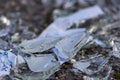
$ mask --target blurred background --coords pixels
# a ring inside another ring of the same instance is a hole
[[[31,30],[37,34],[40,34],[43,29],[45,29],[55,18],[67,15],[72,13],[83,8],[89,7],[95,5],[99,5],[105,13],[107,15],[103,18],[107,18],[109,20],[107,21],[113,22],[120,19],[120,0],[0,0],[0,15],[3,16],[4,16],[10,19],[19,19],[23,22],[21,23],[24,24],[28,26],[30,30]],[[84,24],[87,25],[91,25],[89,24],[94,23],[94,21],[88,21],[88,24]]]

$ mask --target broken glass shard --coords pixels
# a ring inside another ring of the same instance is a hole
[[[40,34],[38,38],[49,37],[57,37],[66,36],[67,34],[71,34],[75,32],[83,32],[87,29],[83,28],[79,28],[75,29],[64,30],[61,26],[61,28],[57,27],[55,24],[51,24],[48,28],[44,30],[42,34]],[[49,31],[50,31],[50,32],[49,33]]]
[[[69,28],[74,24],[79,24],[81,20],[85,20],[97,17],[100,15],[103,15],[104,13],[100,8],[99,6],[95,6],[81,10],[78,11],[70,15],[56,19],[53,24],[57,24],[55,25],[59,28],[63,28],[65,30]],[[91,13],[92,10],[93,13]]]
[[[57,42],[58,42],[63,39],[72,35],[73,34],[78,34],[76,33],[80,34],[78,33],[84,33],[86,29],[84,28],[79,28],[81,29],[76,29],[68,30],[64,32],[61,32],[58,36],[56,33],[56,36],[50,36],[52,37],[49,36],[38,38],[26,41],[23,41],[20,45],[22,51],[26,53],[30,53],[41,52],[49,49],[55,46]]]
[[[23,80],[45,80],[51,76],[53,74],[60,69],[60,66],[55,66],[51,69],[48,70],[50,71],[41,72],[33,73],[33,72],[25,74],[21,74],[15,73],[15,74],[17,77],[22,79]]]
[[[57,19],[51,24],[49,25],[47,29],[43,31],[41,35],[39,35],[39,39],[41,37],[52,36],[56,36],[60,34],[60,33],[65,31],[71,27],[71,26],[75,24],[79,24],[82,20],[85,20],[97,17],[100,15],[103,15],[104,13],[99,6],[95,6],[81,10],[78,11],[72,14],[65,17],[61,17]],[[92,10],[92,14],[91,12]]]
[[[85,79],[83,80],[108,80],[112,69],[112,67],[108,65],[106,65],[106,67],[100,72],[102,73],[99,73],[93,76],[86,76],[82,77]],[[102,76],[102,74],[103,74],[103,75]]]
[[[12,53],[8,51],[0,50],[0,76],[7,75],[10,73],[11,66],[15,66],[16,64],[16,56]]]
[[[47,38],[39,38],[41,39],[38,38],[30,40],[26,40],[24,41],[19,45],[21,50],[22,51],[26,53],[30,53],[28,54],[38,52],[42,52],[51,48],[59,41],[63,38],[55,37],[53,37],[49,38],[45,37]]]
[[[55,48],[53,48],[54,53],[56,54],[58,59],[61,64],[74,57],[78,51],[79,51],[81,47],[85,45],[87,41],[89,36],[85,36],[87,35],[84,33],[77,33],[73,34],[69,37],[67,37],[58,42],[55,46]]]
[[[57,48],[54,48],[52,49],[57,56],[58,60],[59,60],[60,64],[64,63],[64,62],[69,60],[69,57],[66,55],[60,52]]]
[[[31,71],[36,72],[43,72],[48,71],[54,67],[55,66],[60,66],[53,55],[51,54],[42,54],[38,57],[33,57],[35,56],[29,57],[25,57],[26,63],[27,61],[28,67],[29,67]]]
[[[90,66],[90,62],[83,62],[81,61],[80,63],[80,61],[76,64],[74,64],[74,67],[78,68],[77,66],[81,66],[79,68],[82,72],[83,71],[88,67]]]
[[[34,56],[29,57],[25,57],[25,61],[26,61],[29,68],[32,72],[31,73],[29,72],[24,74],[20,74],[16,72],[15,73],[16,76],[24,80],[44,80],[51,76],[53,74],[60,69],[60,65],[53,55],[51,54],[42,54],[36,57]]]
[[[80,34],[79,33],[81,34],[86,32],[86,28],[78,28],[74,29],[70,29],[65,31],[66,32],[61,33],[61,36],[65,36],[68,37],[66,36],[71,35],[76,33]]]
[[[61,25],[63,25],[62,27],[64,28],[67,29],[67,28],[70,28],[73,24],[79,24],[81,20],[87,20],[87,19],[95,18],[95,17],[98,17],[99,15],[103,15],[105,13],[102,11],[99,6],[93,6],[93,7],[86,8],[86,9],[80,10],[75,13],[74,13],[65,17],[58,18],[55,22],[58,25],[58,27],[60,27],[61,28]],[[64,22],[64,24],[61,24],[62,23]],[[90,12],[92,11],[93,13]],[[60,25],[59,25],[60,24]]]
[[[78,69],[82,71],[83,72],[84,72],[89,75],[91,75],[98,72],[107,64],[109,57],[99,56],[95,56],[97,57],[92,57],[91,59],[83,60],[81,60],[75,63],[74,64],[73,66]]]
[[[42,79],[44,80],[48,78],[51,75],[58,70],[59,70],[60,65],[59,62],[62,64],[63,63],[68,60],[69,60],[74,57],[79,50],[87,43],[89,36],[89,34],[87,34],[86,35],[85,30],[79,29],[74,30],[76,29],[67,30],[72,26],[75,24],[79,24],[81,20],[86,20],[92,18],[94,18],[100,15],[102,15],[104,14],[102,10],[98,7],[100,6],[92,6],[94,7],[87,8],[83,10],[81,10],[73,14],[69,15],[65,17],[63,17],[56,19],[53,23],[49,25],[47,29],[43,31],[41,35],[37,38],[31,40],[25,41],[24,41],[19,45],[22,51],[26,53],[31,53],[42,52],[51,48],[57,56],[57,57],[59,61],[58,63],[55,58],[50,54],[44,55],[46,54],[40,54],[45,56],[34,57],[36,56],[26,57],[25,58],[25,59],[29,68],[32,72],[32,73],[25,74],[23,75],[16,73],[15,73],[17,77],[19,77],[23,79],[24,80],[38,80]],[[86,69],[87,68],[90,66],[86,65]],[[91,65],[90,61],[89,64]],[[91,12],[92,10],[92,14]],[[83,31],[80,31],[81,30]]]

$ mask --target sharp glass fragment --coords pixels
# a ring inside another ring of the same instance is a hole
[[[98,72],[107,64],[109,57],[99,56],[97,56],[90,59],[84,60],[79,61],[75,63],[74,64],[73,66],[78,69],[82,71],[82,72],[86,72],[85,73],[90,75],[94,74]],[[81,67],[81,65],[82,65],[82,66]]]
[[[58,42],[55,46],[55,48],[53,48],[53,50],[57,56],[59,61],[61,64],[65,62],[70,59],[72,59],[81,48],[82,47],[86,44],[89,36],[85,33],[80,33],[82,34],[77,33],[75,34],[72,35],[72,36],[64,38],[64,39]]]
[[[90,66],[90,62],[85,61],[87,62],[78,61],[80,62],[77,62],[77,64],[72,65],[76,68],[80,69],[81,71],[85,71],[85,69],[86,69]]]
[[[70,37],[71,35],[75,36],[72,34],[77,34],[82,33],[80,35],[86,32],[84,31],[87,29],[83,28],[79,28],[81,29],[76,29],[68,30],[64,32],[59,33],[59,35],[53,36],[50,37],[50,36],[43,37],[30,40],[24,41],[20,44],[21,50],[26,53],[30,53],[41,52],[49,49],[55,46],[57,42],[58,42],[63,39],[66,38]]]
[[[109,78],[112,68],[111,66],[107,66],[105,73],[104,70],[101,74],[104,73],[106,74],[102,75],[101,76],[99,75],[93,76],[89,77],[91,76],[86,76],[82,77],[85,79],[83,80],[109,80]]]
[[[44,80],[51,76],[53,74],[60,69],[60,64],[59,64],[57,60],[56,62],[56,60],[52,54],[42,54],[38,57],[33,57],[35,56],[30,57],[26,57],[25,59],[27,63],[29,68],[32,72],[33,73],[22,74],[22,75],[16,72],[15,73],[16,76],[24,80]]]
[[[74,24],[79,24],[80,22],[80,21],[89,19],[97,17],[100,15],[103,15],[104,13],[99,6],[92,6],[94,7],[85,8],[87,9],[80,10],[77,12],[72,14],[65,17],[63,17],[56,19],[53,23],[49,25],[47,29],[44,31],[43,32],[39,37],[39,38],[42,37],[51,36],[55,36],[59,35],[59,33],[63,32],[69,28]]]
[[[64,18],[63,16],[64,20],[63,19],[62,18],[61,23],[62,21],[63,20],[63,22],[65,20],[69,21],[66,23],[70,23],[72,26],[74,23],[78,24],[81,20],[85,20],[97,17],[100,15],[103,15],[104,13],[100,7],[98,6],[92,6],[94,7],[85,8],[87,9],[80,10],[77,12],[73,14],[69,15],[65,17]],[[65,28],[69,28],[68,24],[67,26],[66,24]],[[91,14],[91,12],[92,12],[92,13]],[[60,19],[61,19],[61,18],[60,17]],[[60,21],[59,20],[59,22],[60,22]]]
[[[17,77],[22,79],[23,80],[45,80],[51,76],[53,74],[60,69],[60,66],[55,66],[51,69],[48,70],[50,71],[47,71],[35,73],[31,72],[33,73],[24,74],[20,75],[22,74],[15,73],[15,74]]]
[[[61,64],[69,60],[69,57],[66,55],[60,52],[57,48],[54,48],[52,49],[57,56],[58,59],[60,63]]]
[[[74,29],[70,29],[66,31],[65,31],[59,35],[63,36],[61,37],[68,37],[69,36],[77,33],[78,34],[82,34],[86,32],[86,28],[78,28]]]
[[[10,73],[11,66],[15,66],[16,64],[16,56],[12,53],[8,51],[0,50],[0,76],[7,75]]]
[[[97,80],[119,80],[120,78],[120,25],[120,21],[118,21],[120,18],[120,6],[117,4],[120,4],[120,0],[19,0],[21,1],[13,0],[1,0],[0,5],[0,63],[0,80],[67,80]],[[110,23],[114,21],[116,23]],[[110,24],[107,27],[106,24]]]
[[[22,42],[19,46],[20,46],[21,50],[22,51],[26,53],[30,53],[28,54],[38,52],[42,52],[51,48],[55,46],[56,43],[62,39],[63,38],[57,37],[52,37],[54,38],[50,37],[52,38],[46,38],[48,37],[44,38],[46,37],[42,38],[38,39],[40,38],[38,38],[30,40],[27,40],[26,42],[26,40]]]
[[[38,57],[33,57],[35,56],[30,57],[26,57],[25,59],[31,71],[36,72],[44,72],[48,71],[54,67],[56,66],[60,66],[58,62],[56,60],[52,54],[42,54]]]

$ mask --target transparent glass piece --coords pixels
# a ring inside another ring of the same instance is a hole
[[[29,68],[32,72],[24,73],[25,74],[20,74],[17,72],[15,72],[15,74],[17,77],[22,79],[23,80],[44,80],[48,78],[53,74],[60,69],[60,64],[59,64],[57,60],[56,62],[56,60],[52,54],[42,54],[38,57],[33,57],[27,58],[29,57],[25,58],[25,59],[27,63]]]
[[[97,17],[97,16],[101,15],[105,14],[104,13],[99,6],[95,6],[87,8],[86,8],[78,11],[74,13],[64,17],[61,17],[57,19],[51,24],[49,25],[47,29],[42,32],[39,36],[39,39],[41,37],[52,36],[56,36],[60,34],[60,33],[65,31],[71,27],[72,25],[76,24],[76,25],[80,23],[82,20],[86,20]]]
[[[109,57],[99,56],[95,56],[89,59],[83,60],[81,60],[73,64],[74,67],[82,71],[83,72],[84,72],[89,75],[90,75],[94,74],[98,72],[107,64]]]
[[[67,37],[60,41],[55,45],[55,49],[54,47],[53,50],[57,56],[59,61],[61,64],[70,59],[74,57],[76,54],[81,48],[81,47],[85,45],[88,39],[88,36],[84,33],[78,34],[80,33],[75,33],[77,34],[73,34],[69,37]]]
[[[55,46],[56,43],[62,39],[62,38],[57,37],[53,37],[49,38],[45,37],[47,38],[39,38],[41,39],[38,38],[30,40],[26,40],[24,41],[19,45],[21,50],[22,51],[26,53],[30,53],[28,54],[38,52],[42,52],[51,48]]]
[[[29,57],[25,57],[26,63],[27,61],[28,67],[29,67],[31,71],[36,72],[42,72],[49,71],[49,69],[51,69],[55,66],[59,66],[59,65],[55,58],[52,54],[42,54],[38,57],[33,57],[35,56]]]
[[[105,74],[100,76],[99,74],[95,76],[90,76],[92,77],[88,76],[84,76],[84,78],[83,76],[84,80],[109,80],[110,72],[111,74],[112,67],[107,65],[103,70],[102,72],[101,70],[101,74]],[[105,71],[104,72],[104,70],[105,70]]]
[[[11,66],[15,67],[16,63],[16,56],[12,53],[8,51],[0,50],[0,76],[11,74],[10,73]]]

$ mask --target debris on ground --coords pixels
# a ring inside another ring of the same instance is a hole
[[[22,0],[14,1],[16,0],[6,1],[1,0],[1,4],[0,9],[0,63],[0,80],[119,80],[120,78],[120,25],[120,14],[119,16],[120,10],[120,5],[119,7],[120,1],[118,0],[89,0],[35,0],[37,1],[31,0]]]

